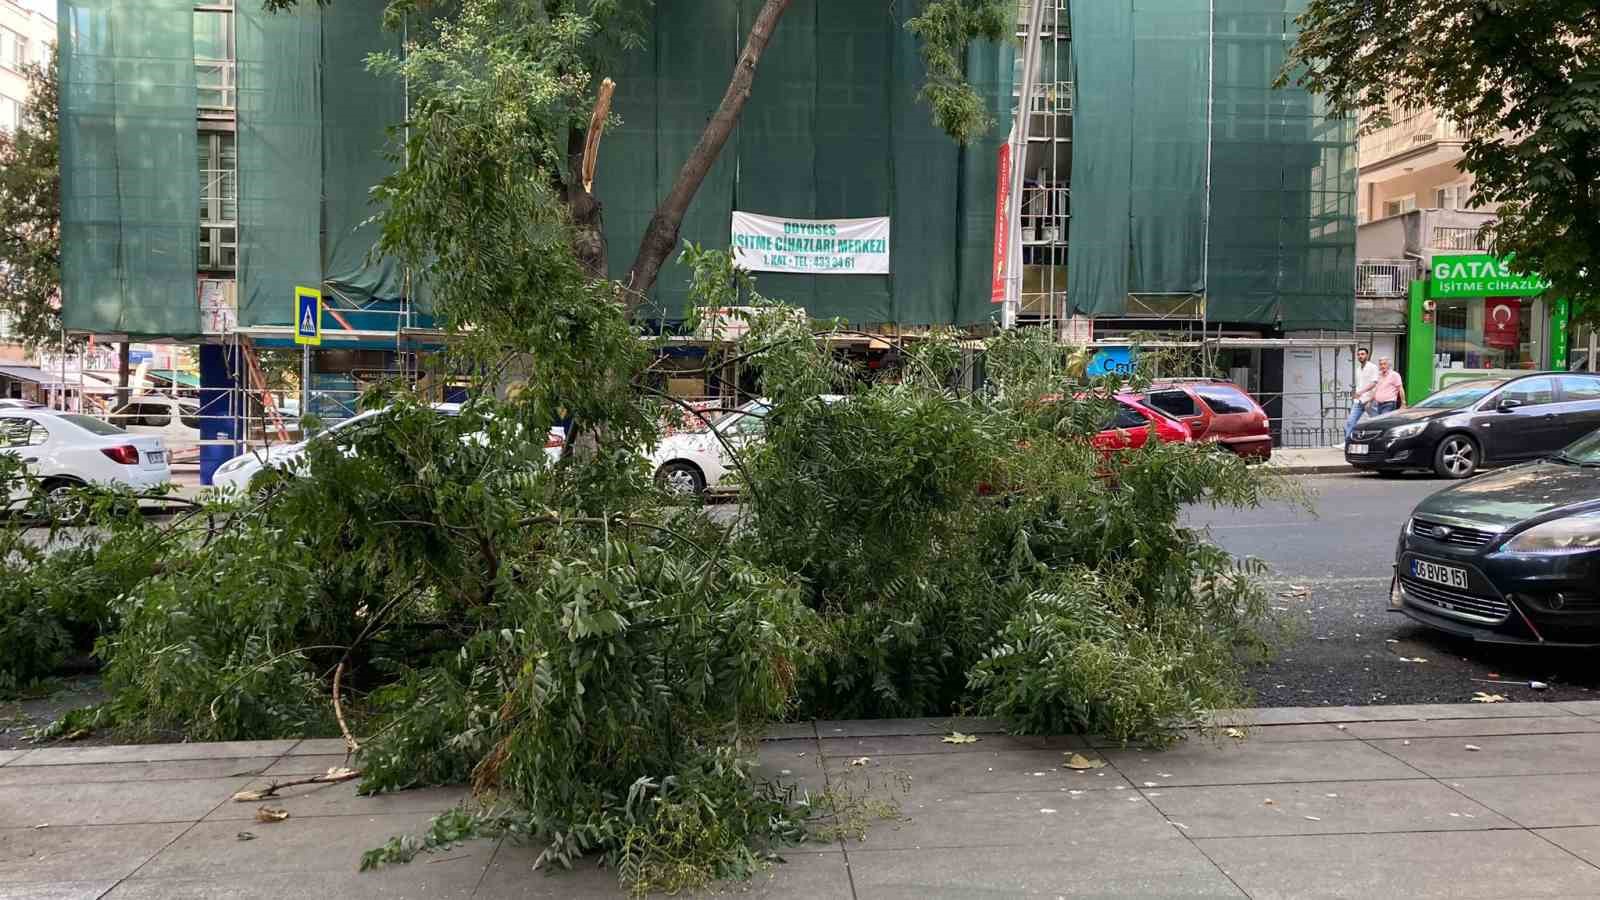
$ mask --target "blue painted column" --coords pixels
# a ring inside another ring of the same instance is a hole
[[[242,398],[237,390],[242,372],[242,361],[234,347],[220,344],[203,344],[199,348],[201,436],[203,441],[236,441],[238,436],[240,410],[236,406]],[[200,479],[202,485],[213,485],[213,473],[221,464],[235,455],[235,445],[231,443],[202,443],[200,450]]]

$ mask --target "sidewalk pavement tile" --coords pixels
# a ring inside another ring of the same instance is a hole
[[[762,739],[770,740],[816,739],[816,723],[809,721],[804,722],[780,723],[768,727]]]
[[[1243,740],[1247,742],[1275,743],[1286,742],[1351,740],[1357,739],[1346,729],[1340,729],[1336,724],[1303,724],[1254,726],[1246,728]],[[1208,739],[1205,735],[1193,734],[1188,739],[1203,741]]]
[[[223,804],[205,817],[206,821],[253,820],[258,807],[263,805],[288,811],[292,817],[343,816],[368,816],[414,812],[440,813],[457,805],[469,797],[465,787],[430,787],[362,797],[356,794],[357,781],[339,783],[304,785],[285,789],[278,795],[261,802],[226,802],[235,789],[217,795],[216,802]],[[270,779],[256,779],[243,787],[262,788],[270,784]]]
[[[1150,858],[1188,846],[1185,837],[1137,791],[1090,791],[1075,795],[1062,791],[988,793],[914,791],[901,799],[901,820],[872,823],[862,841],[844,840],[844,849],[851,855],[860,850],[900,850],[963,849],[983,847],[1057,846],[1083,852],[1138,853]]]
[[[1582,826],[1600,826],[1600,774],[1568,774],[1462,778],[1450,781],[1450,786],[1526,828]]]
[[[1197,839],[1196,844],[1254,899],[1314,897],[1351,898],[1362,900],[1375,897],[1434,898],[1526,898],[1564,896],[1594,896],[1600,892],[1600,871],[1527,831],[1467,831],[1354,835]]]
[[[1153,804],[1170,819],[1188,826],[1183,833],[1192,838],[1231,837],[1514,828],[1516,824],[1431,779],[1408,781],[1336,782],[1235,786],[1181,787],[1145,791]]]
[[[1539,830],[1537,834],[1596,866],[1600,866],[1600,827],[1578,827],[1576,828],[1559,828]]]
[[[268,771],[276,757],[255,757],[177,761],[153,763],[89,763],[78,765],[19,766],[0,768],[0,785],[35,785],[77,783],[192,780],[256,776]]]
[[[381,846],[392,837],[418,834],[427,827],[432,816],[423,812],[390,815],[292,818],[276,823],[221,821],[198,823],[137,872],[136,879],[188,880],[205,879],[225,881],[237,876],[275,873],[356,872],[363,852]],[[409,865],[416,869],[470,870],[467,886],[474,884],[488,864],[497,844],[492,840],[478,840],[439,853],[421,854]],[[241,841],[240,832],[254,836]]]
[[[1189,742],[1165,751],[1104,751],[1108,760],[1133,783],[1154,782],[1163,786],[1361,780],[1418,778],[1418,772],[1384,753],[1361,742],[1347,741],[1266,743],[1202,740]]]
[[[38,883],[22,883],[0,884],[0,900],[96,900],[117,883],[113,879],[104,881],[73,881]]]
[[[1485,736],[1466,738],[1437,738],[1372,741],[1372,745],[1403,760],[1428,775],[1439,778],[1504,775],[1600,772],[1600,733]]]
[[[341,900],[419,900],[470,900],[476,881],[476,872],[464,873],[444,865],[428,865],[421,859],[411,865],[364,873],[351,870],[344,872],[279,873],[212,879],[128,879],[104,896],[104,900],[290,900],[294,898],[337,898]]]
[[[19,764],[25,766],[62,765],[97,763],[120,763],[212,759],[242,758],[283,755],[299,742],[293,740],[256,741],[135,745],[84,747],[53,747],[34,750]]]
[[[321,755],[345,755],[347,750],[346,744],[342,738],[323,738],[319,739],[307,739],[299,742],[287,753],[292,756]]]
[[[1089,848],[1056,845],[994,848],[968,848],[919,851],[849,849],[850,872],[858,897],[874,900],[941,898],[988,898],[1026,895],[1114,897],[1239,897],[1244,896],[1186,840],[1151,854],[1148,847],[1118,847],[1114,842]]]
[[[323,774],[332,768],[354,767],[354,763],[343,753],[328,755],[285,756],[273,762],[262,774],[274,778],[290,779]]]
[[[0,828],[0,885],[27,882],[59,882],[88,877],[96,879],[120,879],[133,872],[186,829],[189,823],[169,823],[94,827]]]
[[[520,846],[507,842],[501,846],[476,895],[479,900],[518,900],[603,898],[611,900],[625,896],[614,870],[598,868],[594,859],[581,860],[572,870],[533,870],[532,865],[540,850],[532,846]],[[788,850],[781,852],[786,862],[773,864],[769,870],[756,873],[750,881],[714,886],[705,893],[745,897],[801,897],[822,900],[849,900],[852,896],[849,874],[844,855],[836,847],[825,852],[795,854]]]
[[[0,751],[0,767],[6,766],[30,752],[30,750],[16,750],[12,751]]]
[[[819,721],[815,723],[816,734],[821,738],[838,738],[916,735],[943,735],[955,731],[970,734],[1003,734],[1006,730],[1004,723],[996,719],[957,716],[934,718]]]
[[[246,778],[182,780],[151,782],[42,784],[0,786],[0,827],[31,827],[46,823],[52,826],[132,824],[167,822],[191,822],[205,815],[250,781]]]
[[[815,748],[816,742],[804,740],[766,742],[759,745],[755,772],[758,781],[769,781],[784,785],[794,785],[813,794],[820,793],[829,786],[823,773],[822,760]]]
[[[1581,716],[1591,716],[1600,715],[1600,700],[1591,700],[1587,701],[1568,701],[1552,704],[1570,713]]]
[[[1364,739],[1372,740],[1441,737],[1464,737],[1515,734],[1546,734],[1600,732],[1600,722],[1576,716],[1563,715],[1551,717],[1476,719],[1439,719],[1357,723],[1349,724],[1345,733]]]
[[[849,738],[824,738],[819,742],[821,751],[825,757],[851,757],[882,755],[973,753],[998,750],[1037,750],[1037,744],[1017,737],[993,734],[972,735],[980,739],[974,742],[954,744],[944,742],[944,733],[926,735],[868,736]]]
[[[1004,750],[1000,751],[869,757],[863,766],[853,766],[849,757],[832,757],[827,760],[826,767],[831,784],[846,779],[874,778],[881,782],[893,784],[902,776],[910,777],[910,797],[926,790],[963,793],[1077,790],[1105,790],[1131,787],[1130,783],[1109,766],[1090,770],[1072,770],[1064,767],[1064,750]]]

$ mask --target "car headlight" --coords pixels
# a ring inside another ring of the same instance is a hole
[[[1420,434],[1424,431],[1428,424],[1427,422],[1417,422],[1396,427],[1388,430],[1388,434],[1391,439],[1402,439],[1414,437]]]
[[[1600,511],[1562,518],[1543,523],[1518,534],[1505,545],[1504,550],[1515,552],[1571,553],[1600,548]]]

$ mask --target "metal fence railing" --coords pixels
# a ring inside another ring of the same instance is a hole
[[[1357,261],[1357,295],[1369,297],[1402,297],[1406,295],[1410,282],[1419,278],[1421,273],[1419,261],[1407,259],[1366,259]]]
[[[1437,249],[1472,251],[1480,251],[1486,249],[1479,237],[1479,228],[1475,226],[1433,226],[1430,247]]]

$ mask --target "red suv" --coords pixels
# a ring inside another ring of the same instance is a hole
[[[1271,457],[1272,444],[1267,413],[1247,392],[1232,383],[1215,379],[1183,379],[1159,382],[1150,386],[1143,397],[1144,403],[1185,423],[1191,430],[1196,441],[1211,441],[1251,461],[1265,461]]]

